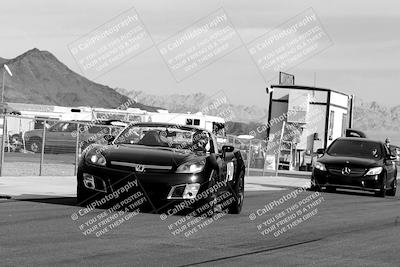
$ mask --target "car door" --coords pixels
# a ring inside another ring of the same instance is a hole
[[[45,147],[50,147],[55,148],[59,145],[61,141],[60,134],[60,129],[64,126],[65,122],[58,122],[52,126],[46,131],[45,140]]]
[[[73,132],[77,129],[75,123],[67,122],[59,122],[58,124],[50,128],[48,132],[46,132],[46,143],[53,148],[55,152],[64,153],[74,151],[75,147],[76,137],[74,137]]]

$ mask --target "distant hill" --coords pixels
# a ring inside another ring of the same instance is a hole
[[[6,102],[13,102],[69,106],[87,106],[109,108],[115,108],[128,101],[128,97],[120,94],[110,87],[93,82],[69,69],[66,65],[61,62],[52,54],[46,51],[41,51],[35,48],[24,53],[16,58],[7,60],[0,57],[0,65],[6,63],[14,73],[13,77],[6,77],[4,98]],[[157,110],[152,107],[136,103],[130,107],[138,107],[153,111]],[[2,75],[0,75],[0,85],[2,81]]]
[[[355,127],[363,130],[396,131],[400,130],[400,105],[389,107],[381,105],[376,102],[364,102],[360,100],[356,100],[356,103],[354,113],[354,125]]]
[[[0,57],[0,68],[5,62],[9,61],[8,60]]]
[[[365,102],[356,97],[354,112],[354,120],[353,127],[366,132],[372,137],[381,139],[386,135],[385,131],[395,132],[400,130],[400,105],[393,107],[387,107],[375,102]],[[162,106],[173,112],[198,112],[203,103],[205,103],[211,99],[211,97],[203,93],[186,94],[156,95],[148,94],[142,91],[129,90],[118,88],[116,90],[122,94],[132,97],[136,96],[139,102],[149,105]],[[233,121],[228,124],[230,133],[235,134],[247,134],[260,124],[267,122],[267,107],[263,108],[256,106],[251,106],[228,104],[220,108],[230,108],[235,115]],[[214,110],[214,114],[210,112],[206,115],[215,115],[218,110]]]
[[[170,112],[185,113],[189,112],[194,113],[201,111],[201,108],[208,103],[213,103],[212,96],[203,93],[183,94],[157,95],[149,94],[145,92],[136,90],[129,90],[121,88],[116,88],[117,92],[118,92],[132,98],[136,97],[139,102],[147,105],[164,107],[170,111]],[[208,112],[203,112],[207,115],[218,115],[221,111],[229,109],[233,114],[233,121],[238,122],[243,122],[247,123],[252,122],[259,122],[266,121],[267,117],[267,108],[263,108],[256,106],[237,105],[226,102],[226,103],[219,105],[217,109],[208,108]]]
[[[13,102],[70,106],[86,106],[110,108],[115,108],[124,103],[130,98],[137,99],[136,103],[131,106],[150,111],[156,111],[159,107],[166,108],[171,112],[196,113],[203,105],[212,101],[212,97],[203,93],[186,94],[154,95],[142,91],[128,90],[119,88],[115,89],[93,82],[71,70],[48,51],[41,51],[35,48],[24,53],[12,59],[5,59],[0,57],[0,66],[5,63],[10,67],[15,76],[6,78],[5,89],[5,102]],[[376,102],[364,102],[357,98],[354,113],[354,128],[365,131],[370,136],[381,139],[387,135],[396,140],[400,145],[400,137],[396,136],[400,128],[400,105],[393,107],[388,107]],[[234,115],[231,122],[227,125],[231,134],[247,134],[257,126],[267,121],[267,107],[239,105],[232,104],[228,101],[217,108],[208,110],[207,115],[217,115],[221,109],[230,109]],[[2,81],[2,75],[0,75],[0,86]]]

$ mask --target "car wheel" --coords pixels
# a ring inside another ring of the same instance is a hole
[[[206,198],[201,199],[194,205],[195,209],[197,212],[197,216],[203,216],[205,215],[209,217],[213,216],[215,212],[217,201],[217,192],[212,191],[212,192],[208,194]],[[215,180],[213,179],[212,179],[209,184],[208,188],[212,188],[215,184]]]
[[[239,179],[234,189],[233,196],[235,200],[233,202],[229,207],[228,209],[228,213],[233,214],[240,214],[241,211],[243,206],[244,196],[244,172],[242,171],[239,176]]]
[[[308,190],[313,191],[315,191],[320,192],[321,191],[321,187],[320,186],[315,179],[316,178],[311,178],[311,182],[310,189]]]
[[[29,150],[35,153],[41,153],[42,147],[42,140],[39,138],[31,138],[29,141],[27,146],[28,150]]]
[[[20,134],[15,134],[11,136],[11,143],[22,143],[22,139]]]
[[[89,191],[84,185],[83,182],[78,180],[77,183],[77,205],[83,207],[87,206],[90,202],[89,200],[90,200],[92,195]]]
[[[385,172],[383,179],[382,178],[381,190],[380,188],[379,192],[374,193],[377,195],[375,196],[381,197],[385,197],[386,193],[386,187],[387,177]]]
[[[392,184],[392,188],[389,190],[387,190],[386,194],[389,196],[394,196],[396,195],[397,187],[397,181],[396,176]]]

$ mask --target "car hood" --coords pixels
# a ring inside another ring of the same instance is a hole
[[[359,158],[353,157],[335,156],[331,156],[327,154],[324,155],[324,156],[318,159],[318,161],[327,165],[344,165],[348,166],[369,167],[373,167],[381,164],[382,159],[375,159]]]
[[[112,146],[107,146],[103,153],[107,160],[107,162],[116,161],[121,162],[125,162],[148,165],[173,166],[178,166],[183,163],[188,161],[195,160],[203,160],[208,156],[204,153],[193,152],[189,150],[179,150],[166,147],[156,147],[137,145],[110,145]]]

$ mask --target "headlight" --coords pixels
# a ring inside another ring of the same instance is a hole
[[[87,163],[96,165],[101,166],[106,166],[106,160],[104,156],[100,153],[94,149],[90,151],[89,151],[86,156],[85,158]]]
[[[176,173],[196,173],[201,172],[204,168],[206,161],[204,160],[200,161],[194,162],[188,162],[184,163],[178,167]]]
[[[369,171],[365,174],[368,175],[377,175],[381,173],[383,169],[382,167],[377,167],[373,168],[369,169]]]
[[[314,167],[319,170],[322,171],[326,171],[326,168],[324,164],[320,162],[316,161],[318,162],[316,162]]]

